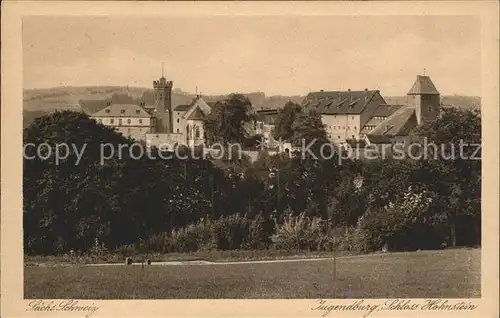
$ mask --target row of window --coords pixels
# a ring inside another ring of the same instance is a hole
[[[383,120],[387,119],[387,117],[383,116],[375,116],[373,117],[374,119]]]
[[[365,126],[364,129],[367,130],[372,130],[377,126],[369,125],[367,126]]]
[[[337,139],[341,139],[341,136],[339,135],[337,135]],[[354,139],[355,139],[355,135],[351,135],[351,138]],[[331,134],[328,135],[330,139],[332,138]]]
[[[115,122],[115,121],[112,117],[109,121],[110,124],[114,124]],[[121,119],[118,120],[118,125],[122,125],[123,124],[123,120]],[[98,119],[97,122],[103,124],[103,120],[102,119]],[[142,119],[138,119],[139,124],[142,124],[143,122],[143,120]],[[127,119],[127,124],[131,124],[131,119]]]
[[[125,109],[121,109],[120,112],[122,114],[126,113],[125,112]],[[137,109],[135,112],[136,114],[140,114],[140,110]],[[110,109],[106,109],[105,111],[106,113],[110,113]]]
[[[345,130],[346,128],[346,126],[330,126],[330,128],[335,130],[336,129],[340,129]],[[357,126],[355,126],[354,125],[353,130],[357,130]],[[350,130],[350,126],[347,126],[347,130]]]
[[[354,120],[354,116],[351,116],[351,119]],[[336,114],[335,116],[334,114],[334,118],[337,118]]]

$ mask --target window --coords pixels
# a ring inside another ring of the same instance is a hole
[[[179,133],[179,128],[177,128],[177,133]]]
[[[432,111],[432,106],[430,105],[428,105],[428,112],[431,113]]]
[[[110,119],[110,124],[114,124],[114,119]]]
[[[110,113],[110,110],[108,109],[105,110],[106,113]]]
[[[348,125],[347,130],[350,130],[350,127]]]
[[[357,130],[357,128],[358,127],[354,126],[354,130]]]
[[[341,128],[345,130],[345,126],[341,126],[343,127]]]
[[[127,124],[131,124],[131,119],[127,119]]]
[[[352,116],[351,119],[354,120],[354,116]]]
[[[142,124],[142,119],[140,119],[138,120],[139,124]]]
[[[200,133],[199,128],[200,127],[196,126],[195,131],[195,138],[199,138],[200,137]]]
[[[121,114],[125,113],[125,109],[121,109],[120,113],[123,113]]]
[[[340,139],[340,136],[338,136],[338,139]]]
[[[177,117],[177,123],[181,122],[180,121],[179,117],[178,119]]]
[[[119,119],[119,125],[122,125],[122,119]]]
[[[355,136],[353,134],[352,137],[353,141],[355,138]]]
[[[140,110],[136,110],[136,114],[139,114],[140,112]]]

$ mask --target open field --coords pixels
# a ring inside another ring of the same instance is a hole
[[[278,262],[273,263],[159,266],[91,266],[77,265],[62,267],[41,267],[25,266],[24,283],[24,298],[129,299],[148,299],[233,298],[346,298],[350,284],[351,298],[419,298],[436,297],[455,298],[480,297],[480,265],[481,249],[456,249],[456,250],[430,251],[339,257],[336,262],[337,274],[335,280],[334,273],[333,260],[329,259],[312,261]]]

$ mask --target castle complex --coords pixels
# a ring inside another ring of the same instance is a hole
[[[388,105],[378,90],[348,91],[322,91],[309,93],[302,102],[303,111],[314,110],[320,114],[329,138],[333,143],[341,144],[351,140],[363,140],[370,144],[404,142],[411,129],[418,125],[438,118],[440,111],[440,95],[429,76],[418,75],[407,95],[406,105]],[[125,136],[138,140],[143,140],[152,145],[167,145],[172,148],[177,144],[190,146],[203,145],[207,142],[204,130],[204,119],[211,113],[215,103],[206,103],[201,95],[197,95],[190,104],[172,107],[172,91],[173,83],[163,76],[158,80],[153,82],[155,101],[154,105],[134,105],[112,104],[90,116],[100,123],[112,127]],[[267,142],[272,140],[272,130],[279,110],[256,110],[257,120],[252,130],[253,134],[262,134]]]

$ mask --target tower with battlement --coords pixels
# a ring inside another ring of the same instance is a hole
[[[156,116],[159,120],[157,128],[161,131],[158,132],[168,133],[172,133],[173,131],[172,97],[172,93],[173,81],[167,81],[163,75],[159,80],[153,81],[153,85],[155,97],[155,108]]]

